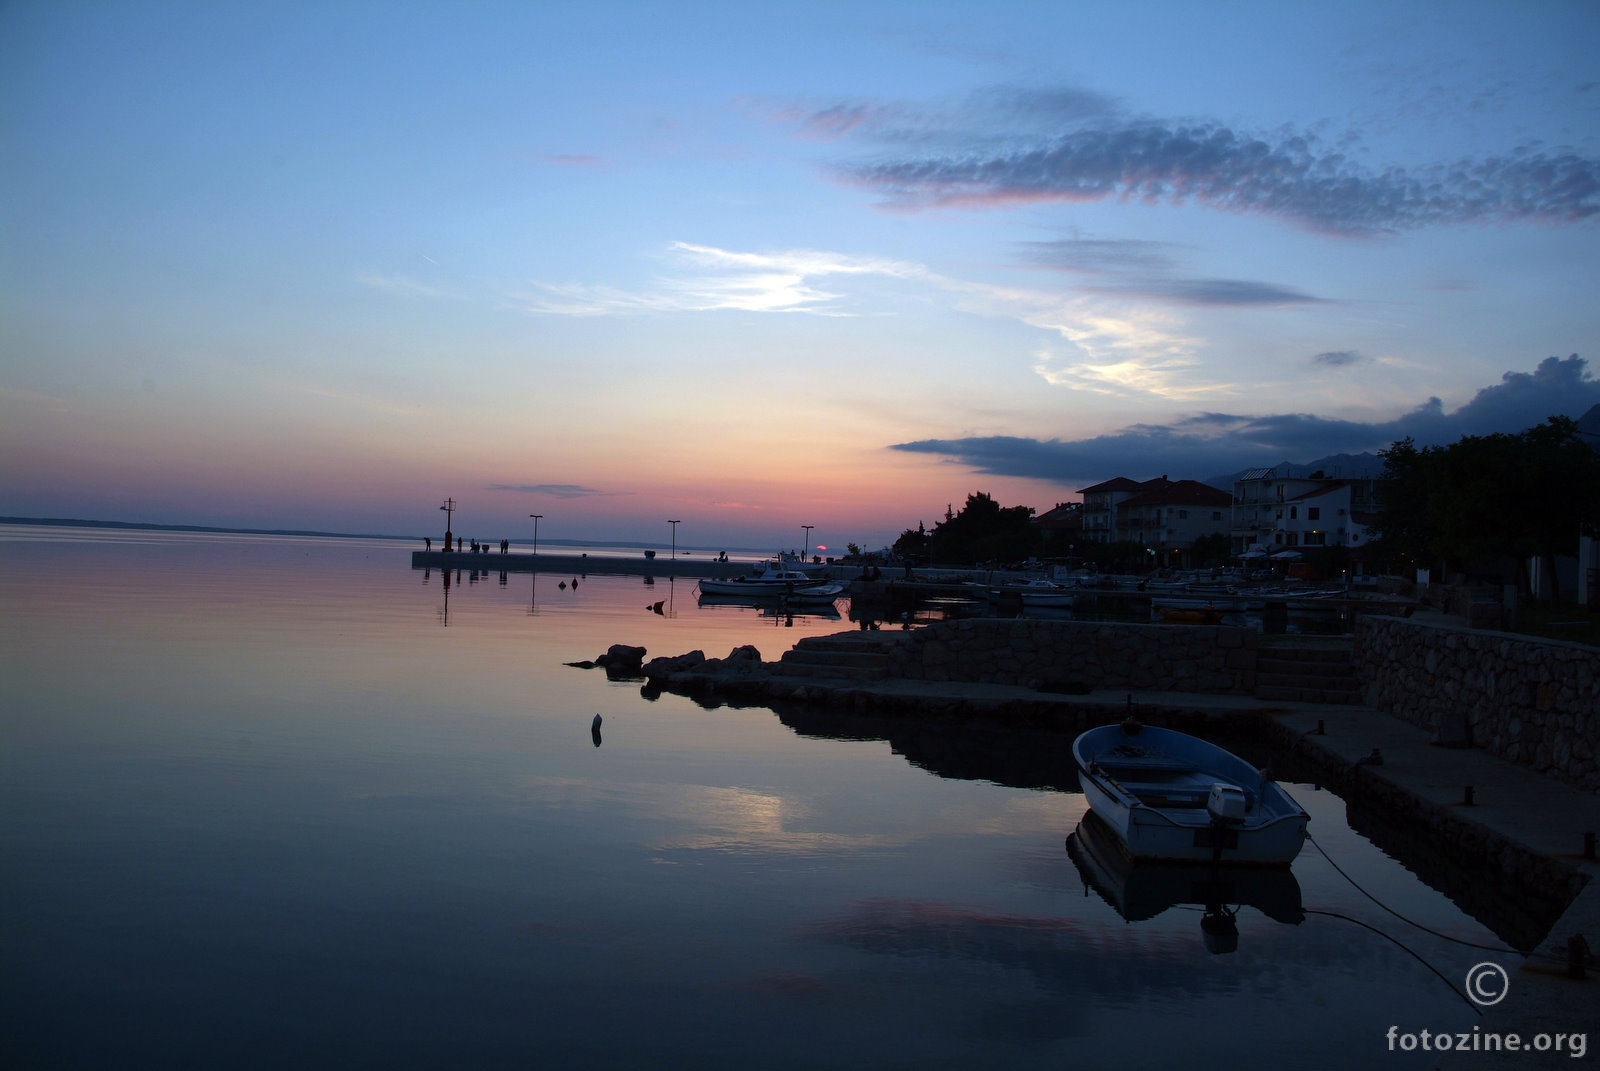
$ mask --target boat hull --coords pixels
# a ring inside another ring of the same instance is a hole
[[[1199,863],[1217,861],[1240,865],[1287,866],[1299,854],[1306,836],[1307,815],[1282,787],[1227,751],[1188,735],[1147,726],[1130,735],[1120,726],[1107,726],[1084,733],[1073,745],[1080,784],[1090,808],[1120,840],[1133,859]],[[1213,782],[1240,787],[1251,803],[1242,821],[1218,822],[1195,798]],[[1117,750],[1127,748],[1133,739],[1145,758],[1113,758]]]

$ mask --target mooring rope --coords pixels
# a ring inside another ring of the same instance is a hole
[[[1384,904],[1364,888],[1342,869],[1308,831],[1305,838],[1313,844],[1330,865],[1355,888],[1380,908],[1409,925],[1447,941],[1480,950],[1505,954],[1522,955],[1517,949],[1502,946],[1490,946],[1459,938],[1440,932],[1406,917]]]

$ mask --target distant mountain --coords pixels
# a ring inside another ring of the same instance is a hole
[[[1301,464],[1289,464],[1287,475],[1295,477],[1305,477],[1320,471],[1327,479],[1379,477],[1383,468],[1383,460],[1369,451],[1354,455],[1343,453],[1328,456]],[[1234,484],[1245,472],[1269,466],[1263,465],[1207,478],[1202,482],[1231,492]]]
[[[1577,430],[1580,438],[1600,450],[1600,404],[1596,404],[1577,420]]]

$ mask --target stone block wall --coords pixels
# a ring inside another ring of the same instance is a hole
[[[1449,737],[1465,723],[1471,743],[1580,788],[1600,792],[1600,650],[1587,646],[1391,617],[1362,616],[1356,622],[1353,659],[1367,705]]]
[[[1254,688],[1256,634],[1250,630],[1217,626],[1181,627],[1112,623],[988,618],[947,621],[912,631],[890,653],[889,676],[922,680],[980,682],[1034,687],[1079,685],[1086,688],[1250,694]]]

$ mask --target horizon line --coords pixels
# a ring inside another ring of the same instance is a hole
[[[0,525],[162,531],[225,534],[318,537],[342,539],[377,539],[395,541],[421,541],[432,536],[380,533],[359,533],[298,529],[272,529],[190,524],[167,524],[152,522],[101,520],[78,518],[53,518],[0,516]],[[541,544],[568,547],[623,546],[647,549],[663,549],[671,547],[670,543],[616,539],[554,539],[540,539]],[[729,544],[718,545],[715,549],[766,553],[765,548]],[[712,545],[677,544],[679,550],[713,550]],[[532,539],[510,540],[513,545],[531,545]]]

